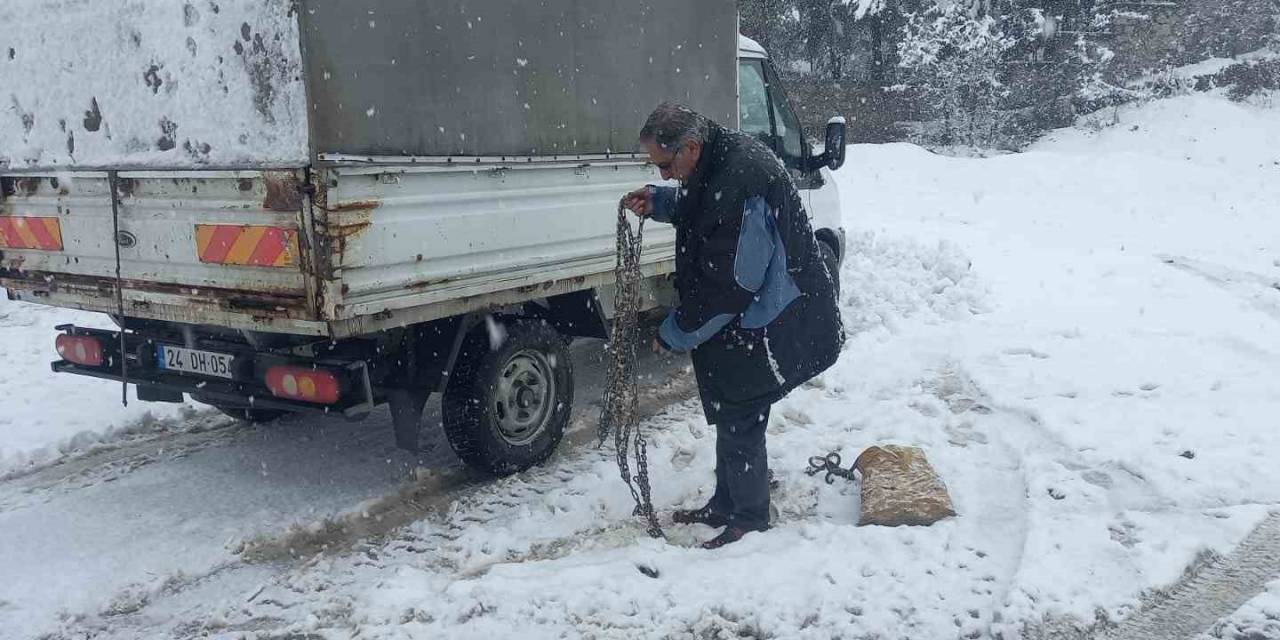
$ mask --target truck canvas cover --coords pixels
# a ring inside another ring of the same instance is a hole
[[[449,156],[520,156],[618,153],[635,151],[637,131],[653,107],[662,100],[679,100],[726,124],[736,122],[737,14],[735,0],[541,0],[536,2],[455,0],[309,0],[303,19],[317,151],[375,155]]]
[[[0,4],[0,169],[246,167],[304,166],[308,159],[306,99],[297,18],[288,0],[3,0]]]
[[[405,156],[563,156],[634,152],[636,131],[653,105],[666,99],[682,101],[725,123],[736,121],[736,9],[733,0],[520,1],[418,0],[3,0],[0,9],[0,170],[90,169],[294,168],[316,161],[320,155]]]

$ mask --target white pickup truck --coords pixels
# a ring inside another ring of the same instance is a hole
[[[635,137],[647,112],[661,100],[674,99],[765,140],[793,171],[822,246],[835,266],[844,254],[838,195],[829,173],[844,163],[844,121],[831,121],[824,152],[814,155],[763,48],[738,34],[735,0],[654,0],[601,7],[569,0],[527,3],[391,0],[106,0],[70,4],[57,0],[5,0],[0,21],[23,28],[0,30],[0,91],[14,108],[0,111],[0,282],[12,300],[110,313],[120,331],[61,326],[53,371],[136,384],[141,401],[177,402],[186,394],[243,419],[263,422],[288,412],[338,413],[356,419],[389,402],[399,446],[417,448],[426,398],[440,391],[447,439],[464,461],[497,474],[524,469],[548,457],[561,439],[574,397],[570,340],[606,337],[613,295],[616,205],[622,193],[659,178],[637,149]],[[649,306],[670,302],[674,233],[651,226],[643,253]]]

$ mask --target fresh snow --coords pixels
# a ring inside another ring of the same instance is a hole
[[[1280,54],[1268,47],[1242,54],[1233,58],[1219,57],[1211,58],[1195,63],[1148,75],[1137,80],[1134,84],[1153,81],[1164,78],[1171,78],[1181,80],[1192,80],[1202,76],[1212,76],[1236,64],[1273,59],[1280,56]]]
[[[139,2],[135,0],[4,0],[0,5],[0,166],[18,169],[92,167],[186,168],[208,166],[300,166],[307,161],[307,114],[297,22],[289,2],[282,0],[192,0],[185,2]]]
[[[191,405],[137,403],[134,388],[130,387],[128,408],[121,405],[121,385],[64,375],[53,375],[49,365],[58,358],[54,348],[57,325],[70,324],[93,328],[116,328],[109,319],[101,314],[31,305],[7,300],[0,288],[0,363],[4,363],[4,371],[0,373],[0,477],[57,459],[66,454],[93,448],[132,434],[177,426],[196,411]]]
[[[1211,630],[1198,636],[1196,640],[1267,640],[1280,637],[1280,579],[1268,584],[1267,590],[1252,600],[1235,613],[1219,621]]]
[[[1118,123],[1059,131],[1026,153],[979,160],[943,157],[906,144],[852,146],[840,181],[850,237],[840,302],[850,338],[837,366],[778,404],[769,424],[770,465],[779,478],[775,529],[712,553],[694,548],[714,530],[670,525],[668,542],[647,539],[609,450],[577,449],[534,471],[460,491],[450,505],[383,539],[368,539],[349,552],[322,554],[280,564],[239,564],[158,575],[149,584],[72,602],[48,595],[47,607],[68,609],[58,622],[0,602],[0,622],[25,620],[27,635],[122,637],[523,637],[1015,638],[1044,621],[1082,625],[1121,618],[1143,604],[1146,592],[1172,585],[1209,553],[1227,555],[1280,501],[1277,373],[1280,369],[1280,121],[1275,111],[1198,94],[1108,113]],[[960,515],[927,528],[857,527],[858,486],[804,475],[808,457],[836,451],[848,466],[864,447],[885,442],[921,446],[946,483]],[[656,505],[696,506],[706,499],[714,463],[714,434],[691,399],[645,421]],[[1224,638],[1235,628],[1273,634],[1278,598],[1272,588],[1207,631]],[[4,412],[21,417],[38,410],[25,405],[10,413],[12,388],[43,399],[54,378],[33,355],[8,372]],[[201,526],[170,527],[150,502],[133,512],[155,524],[154,536],[184,536],[208,549]],[[66,438],[5,427],[10,459]],[[81,379],[65,383],[102,398],[81,404],[81,420],[110,409],[113,385]],[[15,333],[5,327],[3,347],[17,353],[38,329]],[[144,538],[137,542],[138,564],[156,564],[154,556]],[[0,301],[0,315],[32,313],[32,307]],[[95,525],[110,533],[127,527],[103,513]]]

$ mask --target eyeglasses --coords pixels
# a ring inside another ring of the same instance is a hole
[[[657,168],[664,172],[670,172],[677,157],[684,147],[680,145],[673,154],[670,160],[656,164]]]

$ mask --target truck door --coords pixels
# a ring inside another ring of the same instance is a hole
[[[756,137],[773,149],[796,178],[797,186],[802,189],[814,188],[812,176],[803,172],[808,148],[800,122],[790,106],[784,89],[771,66],[761,59],[742,59],[740,63],[740,130]]]
[[[761,140],[779,156],[792,175],[810,216],[814,229],[836,256],[843,256],[842,214],[838,191],[828,171],[810,160],[811,151],[800,122],[790,104],[782,84],[768,60],[759,58],[741,58],[739,69],[739,122],[740,130]]]

